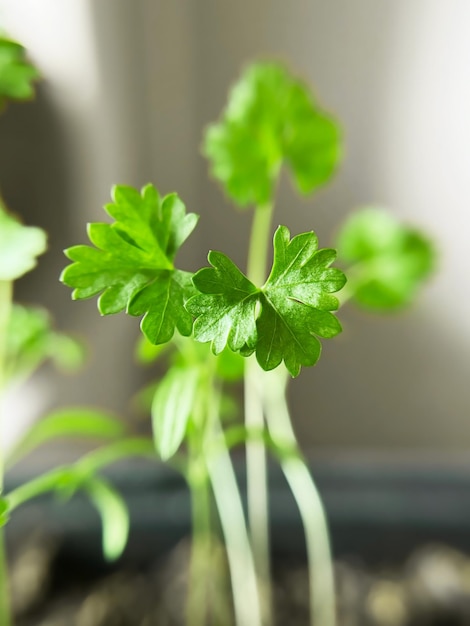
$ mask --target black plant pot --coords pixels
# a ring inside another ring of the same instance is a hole
[[[331,459],[311,462],[311,470],[323,498],[329,521],[335,559],[346,559],[352,556],[367,567],[398,567],[420,546],[439,543],[470,553],[470,472],[463,466],[433,463],[368,461],[351,458],[346,460]],[[98,516],[85,497],[79,496],[64,504],[49,496],[40,498],[20,508],[7,528],[7,541],[14,552],[36,529],[41,528],[41,536],[57,541],[58,548],[54,561],[63,585],[66,579],[95,579],[121,567],[133,567],[142,570],[166,556],[190,531],[190,502],[187,487],[179,475],[165,467],[139,462],[118,465],[107,472],[108,478],[125,497],[131,514],[131,530],[128,547],[119,563],[111,566],[104,561],[101,550],[101,528]],[[295,502],[279,469],[273,465],[270,469],[270,518],[273,559],[276,564],[288,563],[298,565],[305,561],[302,527]],[[9,477],[7,488],[11,489],[26,477],[17,472]],[[238,476],[241,489],[244,494],[245,477],[240,464]]]

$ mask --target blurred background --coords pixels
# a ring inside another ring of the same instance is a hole
[[[180,254],[181,267],[192,271],[205,264],[208,249],[221,249],[244,267],[251,214],[235,210],[208,176],[207,162],[199,155],[203,128],[221,114],[229,88],[245,65],[255,59],[280,59],[310,83],[320,102],[342,122],[346,148],[343,164],[331,185],[300,201],[285,177],[279,189],[275,223],[286,223],[293,234],[314,228],[323,247],[329,245],[343,218],[357,207],[379,204],[435,239],[439,254],[439,268],[412,308],[394,317],[369,315],[347,306],[339,313],[345,332],[337,339],[325,342],[322,360],[290,384],[290,399],[297,432],[304,448],[344,453],[356,450],[418,450],[442,454],[470,447],[470,323],[468,209],[470,175],[470,4],[465,0],[355,0],[238,1],[196,0],[0,0],[0,26],[25,45],[43,75],[35,103],[11,106],[0,119],[0,187],[7,204],[28,223],[48,230],[50,247],[37,269],[17,286],[18,300],[51,308],[60,328],[85,335],[90,345],[90,364],[80,375],[62,379],[45,370],[10,408],[9,435],[49,406],[74,403],[95,404],[130,415],[129,399],[142,382],[143,373],[132,358],[139,320],[122,315],[100,319],[95,300],[71,303],[69,290],[57,281],[66,262],[62,249],[86,241],[86,222],[104,220],[103,206],[114,182],[138,186],[152,181],[163,194],[177,190],[189,210],[202,215],[196,232]]]

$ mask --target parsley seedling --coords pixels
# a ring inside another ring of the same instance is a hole
[[[267,514],[266,447],[277,456],[297,502],[304,526],[309,561],[311,625],[331,626],[335,624],[334,582],[327,526],[323,506],[294,434],[286,400],[287,372],[295,378],[303,367],[316,365],[321,353],[321,340],[335,337],[342,329],[335,313],[341,301],[351,298],[360,303],[387,310],[410,301],[432,265],[432,247],[421,235],[374,213],[362,213],[346,226],[339,239],[340,258],[350,264],[350,283],[336,264],[336,249],[320,248],[314,231],[292,236],[286,226],[280,226],[273,235],[273,265],[268,273],[267,261],[276,188],[281,169],[286,167],[298,192],[306,195],[330,180],[342,155],[341,130],[333,118],[320,107],[306,85],[277,63],[257,63],[248,68],[230,93],[228,104],[218,121],[207,129],[203,146],[213,176],[221,183],[228,197],[241,208],[254,207],[246,275],[222,251],[210,251],[207,266],[194,273],[175,268],[176,254],[198,222],[175,194],[163,197],[149,184],[141,192],[121,185],[113,189],[113,203],[104,208],[115,221],[110,224],[90,224],[88,232],[92,246],[76,246],[65,251],[72,263],[62,272],[61,280],[72,289],[75,300],[99,295],[98,308],[103,315],[124,311],[140,318],[145,341],[140,347],[144,360],[169,357],[168,371],[152,391],[152,416],[155,448],[161,459],[178,464],[191,487],[193,518],[193,553],[188,608],[188,625],[204,626],[208,613],[204,601],[204,566],[210,552],[211,519],[209,485],[213,491],[226,541],[237,626],[271,624],[269,544]],[[234,373],[242,361],[245,387],[245,426],[230,426],[222,418],[223,396],[227,382],[220,364],[228,353],[236,358]],[[249,539],[228,449],[232,444],[246,440]],[[168,350],[157,347],[170,342]]]

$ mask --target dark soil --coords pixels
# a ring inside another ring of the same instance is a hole
[[[17,626],[184,626],[189,547],[187,542],[181,542],[171,554],[148,567],[139,569],[126,565],[94,575],[61,561],[59,546],[46,541],[36,540],[21,549],[12,566],[12,594]],[[357,559],[342,560],[336,564],[339,626],[470,626],[470,560],[464,554],[444,546],[434,545],[419,549],[399,568],[368,568]],[[274,582],[276,626],[308,626],[307,583],[305,565],[297,563],[275,562]],[[211,607],[207,626],[228,626],[232,624],[229,588],[219,566],[206,587],[206,598]]]

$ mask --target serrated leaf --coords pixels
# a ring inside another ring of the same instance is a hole
[[[102,526],[102,532],[103,554],[108,561],[113,561],[121,556],[126,546],[130,527],[129,513],[125,502],[121,495],[106,481],[102,478],[93,477],[88,479],[84,485],[84,488],[97,510],[101,518]]]
[[[409,304],[413,299],[418,288],[433,270],[435,263],[435,252],[430,240],[417,230],[403,224],[387,212],[378,209],[368,208],[354,214],[344,225],[338,236],[338,250],[342,261],[352,264],[349,274],[348,290],[356,302],[366,308],[385,311],[395,309]]]
[[[246,345],[254,347],[257,341],[256,322],[256,307],[259,297],[259,290],[253,285],[227,256],[220,252],[211,251],[207,258],[213,267],[200,269],[193,278],[194,285],[201,294],[193,297],[187,303],[187,309],[195,318],[193,329],[195,339],[203,343],[211,341],[214,354],[220,354],[227,344],[232,351],[238,351]]]
[[[337,123],[317,105],[305,84],[291,75],[284,67],[273,63],[259,63],[249,67],[231,91],[227,107],[223,113],[220,121],[207,129],[203,149],[211,164],[211,172],[223,185],[227,194],[242,207],[250,204],[263,205],[272,201],[275,183],[282,163],[287,163],[300,192],[307,193],[328,181],[338,163],[341,153],[340,133]]]
[[[299,235],[290,240],[289,230],[284,226],[279,226],[274,237],[274,258],[272,270],[263,288],[257,289],[223,253],[212,253],[208,256],[213,268],[202,269],[194,276],[193,282],[201,293],[188,301],[187,308],[196,318],[194,325],[194,338],[201,342],[211,341],[214,354],[220,353],[226,345],[245,356],[255,351],[260,366],[266,371],[276,368],[283,360],[292,376],[297,376],[302,366],[313,366],[320,356],[321,346],[318,337],[331,338],[342,330],[337,318],[330,312],[337,309],[339,300],[331,294],[342,288],[346,280],[341,270],[329,267],[336,257],[335,250],[319,249],[316,235],[312,232]]]
[[[10,379],[31,374],[36,369],[47,359],[52,359],[57,366],[70,370],[75,369],[84,363],[85,351],[82,343],[69,335],[58,332],[53,329],[51,317],[46,310],[36,307],[28,307],[15,304],[10,315],[6,343],[6,377]]]
[[[184,368],[172,367],[158,386],[153,399],[151,411],[155,446],[160,457],[165,461],[173,456],[181,444],[185,435],[188,422],[193,411],[199,377],[198,368]]]
[[[0,200],[0,280],[7,281],[16,280],[36,266],[38,256],[45,252],[47,245],[47,238],[45,233],[41,228],[24,226],[16,219],[8,213],[5,207]]]
[[[88,228],[89,237],[95,247],[81,245],[66,249],[66,255],[74,262],[62,272],[61,281],[74,289],[73,299],[85,299],[99,294],[98,307],[103,315],[113,314],[125,310],[132,315],[143,316],[142,329],[152,343],[161,343],[170,339],[176,327],[182,334],[190,334],[191,328],[189,317],[184,307],[185,300],[191,295],[192,287],[188,274],[174,269],[173,261],[179,248],[195,227],[198,217],[194,214],[187,214],[184,205],[175,193],[161,199],[156,188],[148,184],[140,193],[131,187],[117,186],[113,189],[113,203],[106,206],[106,210],[116,221],[111,224],[93,223]]]
[[[135,294],[130,300],[128,308],[128,314],[136,316],[143,315],[141,326],[142,331],[151,343],[156,344],[166,343],[172,338],[176,326],[182,336],[189,336],[192,331],[192,318],[183,305],[193,291],[190,273],[175,270],[158,273],[153,281]]]
[[[0,35],[0,111],[5,105],[8,100],[26,100],[32,98],[34,94],[34,89],[33,82],[39,78],[39,73],[36,68],[26,61],[25,48],[18,43]]]
[[[113,439],[121,437],[125,431],[123,423],[113,416],[104,412],[84,407],[71,407],[57,410],[42,419],[31,426],[26,434],[18,443],[9,455],[7,462],[10,465],[39,446],[54,439],[65,437],[81,437],[107,439]]]

